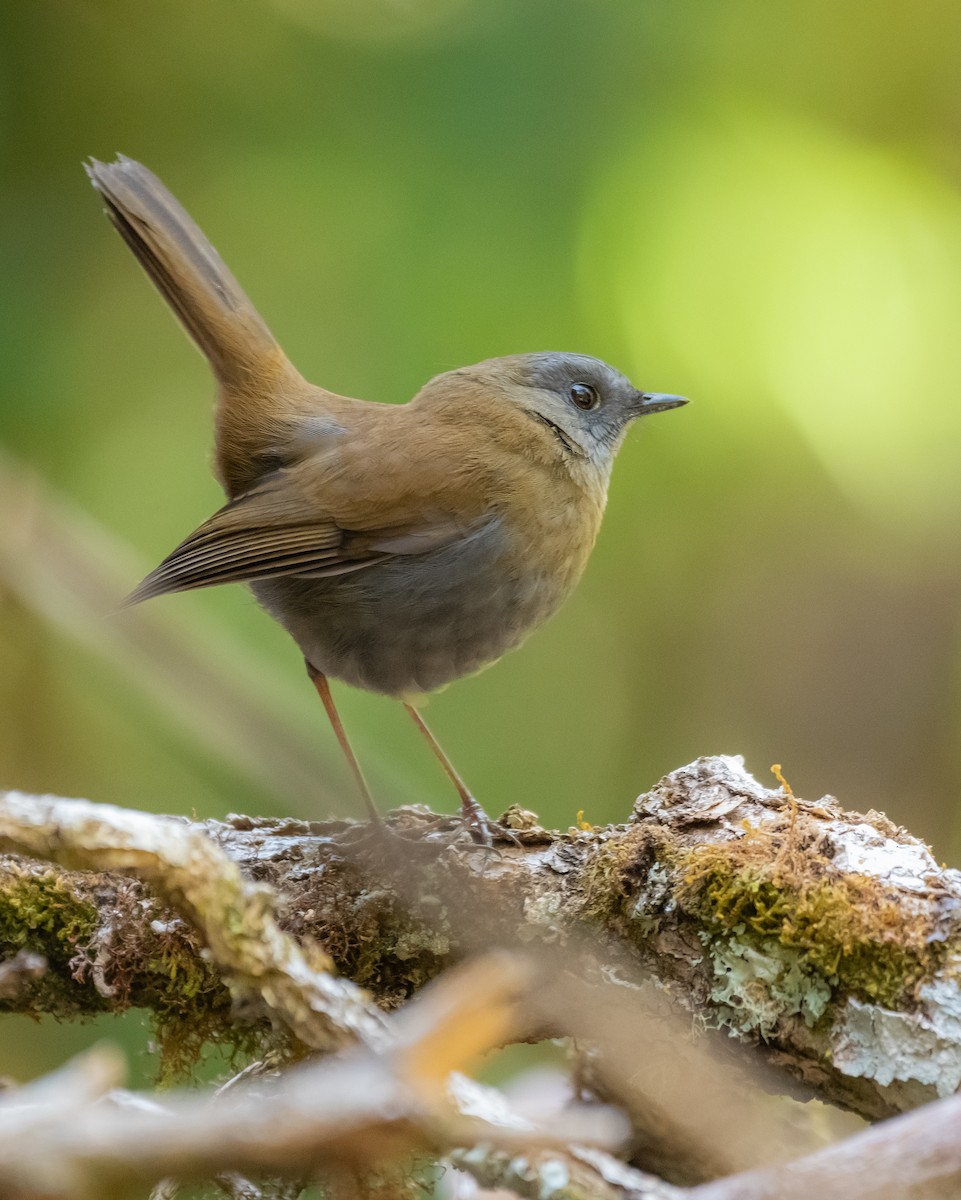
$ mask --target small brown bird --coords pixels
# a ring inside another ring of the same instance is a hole
[[[489,843],[491,823],[427,728],[414,699],[480,669],[520,643],[559,607],[581,575],[601,524],[613,460],[632,419],[684,405],[684,397],[641,392],[613,367],[586,355],[546,352],[496,358],[433,377],[408,404],[392,405],[347,398],[310,384],[297,371],[203,233],[158,178],[137,162],[122,156],[109,165],[93,160],[86,168],[112,222],[211,365],[217,381],[216,469],[229,501],[176,548],[131,594],[131,604],[166,593],[237,581],[248,583],[261,604],[296,640],[373,819],[378,815],[332,700],[327,676],[402,700],[459,792],[465,823]]]

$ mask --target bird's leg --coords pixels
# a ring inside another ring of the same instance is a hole
[[[464,822],[477,833],[484,845],[489,847],[493,845],[492,830],[501,832],[500,827],[490,819],[468,788],[415,706],[407,701],[403,701],[405,708],[422,734],[459,795]]]
[[[349,765],[368,811],[371,822],[379,827],[383,824],[376,808],[368,785],[358,760],[353,750],[334,702],[327,677],[313,666],[309,661],[305,660],[307,672],[323,704],[337,739]]]

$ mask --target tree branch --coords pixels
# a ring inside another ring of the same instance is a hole
[[[308,1047],[330,1049],[358,1039],[374,1045],[384,1040],[384,1026],[359,989],[349,980],[332,976],[332,960],[313,942],[301,947],[278,927],[273,917],[273,890],[243,877],[238,867],[202,830],[183,821],[77,800],[26,796],[9,791],[0,805],[0,847],[69,867],[92,871],[132,872],[166,898],[199,934],[232,993],[241,1000],[255,994],[268,1012],[282,1022]],[[107,981],[107,960],[114,937],[123,941],[130,931],[119,929],[117,907],[97,907],[97,925],[89,941],[96,949],[93,976],[101,997],[108,997],[114,986]],[[161,934],[170,927],[160,920]]]
[[[961,1079],[961,999],[957,985],[961,875],[939,867],[928,848],[878,814],[846,814],[830,799],[812,803],[760,786],[735,759],[714,758],[675,771],[638,800],[631,823],[592,831],[544,832],[523,812],[507,813],[521,845],[500,847],[493,857],[469,843],[455,842],[425,809],[401,809],[391,818],[397,844],[353,823],[274,822],[243,818],[201,826],[240,872],[231,888],[266,882],[281,895],[281,924],[306,950],[284,941],[284,953],[314,955],[310,940],[323,945],[339,968],[390,1008],[469,950],[496,944],[557,943],[587,928],[600,955],[616,963],[625,954],[654,972],[693,1013],[759,1050],[804,1089],[874,1119],[953,1091]],[[160,907],[149,891],[108,868],[141,869],[153,854],[159,869],[143,872],[168,898],[203,917],[212,897],[194,895],[186,878],[164,884],[169,859],[185,866],[207,841],[185,822],[168,818],[162,828],[176,848],[165,856],[154,842],[146,853],[123,841],[156,836],[153,817],[125,815],[112,835],[115,810],[82,802],[7,794],[0,802],[0,845],[102,873],[54,871],[14,856],[0,862],[0,913],[11,951],[28,946],[49,959],[46,975],[0,1003],[9,1011],[98,1011],[136,1004],[222,1026],[226,1037],[235,1018],[191,928]],[[287,976],[273,967],[254,984],[270,1008],[269,994]],[[213,954],[236,989],[230,945],[223,945]],[[192,980],[190,1005],[184,1006],[184,989],[170,963]],[[216,908],[230,929],[230,900],[219,899]],[[350,991],[343,982],[325,978],[339,997]]]
[[[56,1075],[0,1097],[0,1194],[7,1195],[100,1197],[134,1181],[205,1178],[227,1171],[269,1172],[287,1178],[323,1168],[369,1172],[382,1161],[479,1142],[506,1149],[564,1145],[570,1138],[610,1146],[623,1138],[626,1127],[616,1113],[596,1108],[571,1110],[547,1129],[509,1110],[500,1095],[452,1073],[467,1059],[510,1035],[524,971],[517,961],[499,955],[456,970],[385,1025],[378,1049],[363,1048],[332,1058],[312,1061],[276,1076],[244,1081],[215,1095],[167,1094],[162,1105],[131,1098],[121,1104],[111,1102],[110,1092],[120,1081],[122,1064],[109,1048],[96,1048]]]

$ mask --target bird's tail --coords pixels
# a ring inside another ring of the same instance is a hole
[[[285,374],[294,370],[271,332],[205,235],[163,183],[142,164],[119,155],[116,162],[106,164],[93,160],[85,166],[92,183],[105,202],[107,215],[204,355],[223,386],[255,391],[266,390]]]

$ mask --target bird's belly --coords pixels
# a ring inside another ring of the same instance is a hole
[[[285,577],[251,584],[258,601],[291,633],[307,659],[317,670],[363,689],[396,696],[435,690],[487,665],[518,644],[557,609],[580,573],[580,563],[547,572],[530,567],[530,556],[509,545],[498,527],[489,527],[478,534],[425,555],[398,556],[348,574],[323,578]]]

